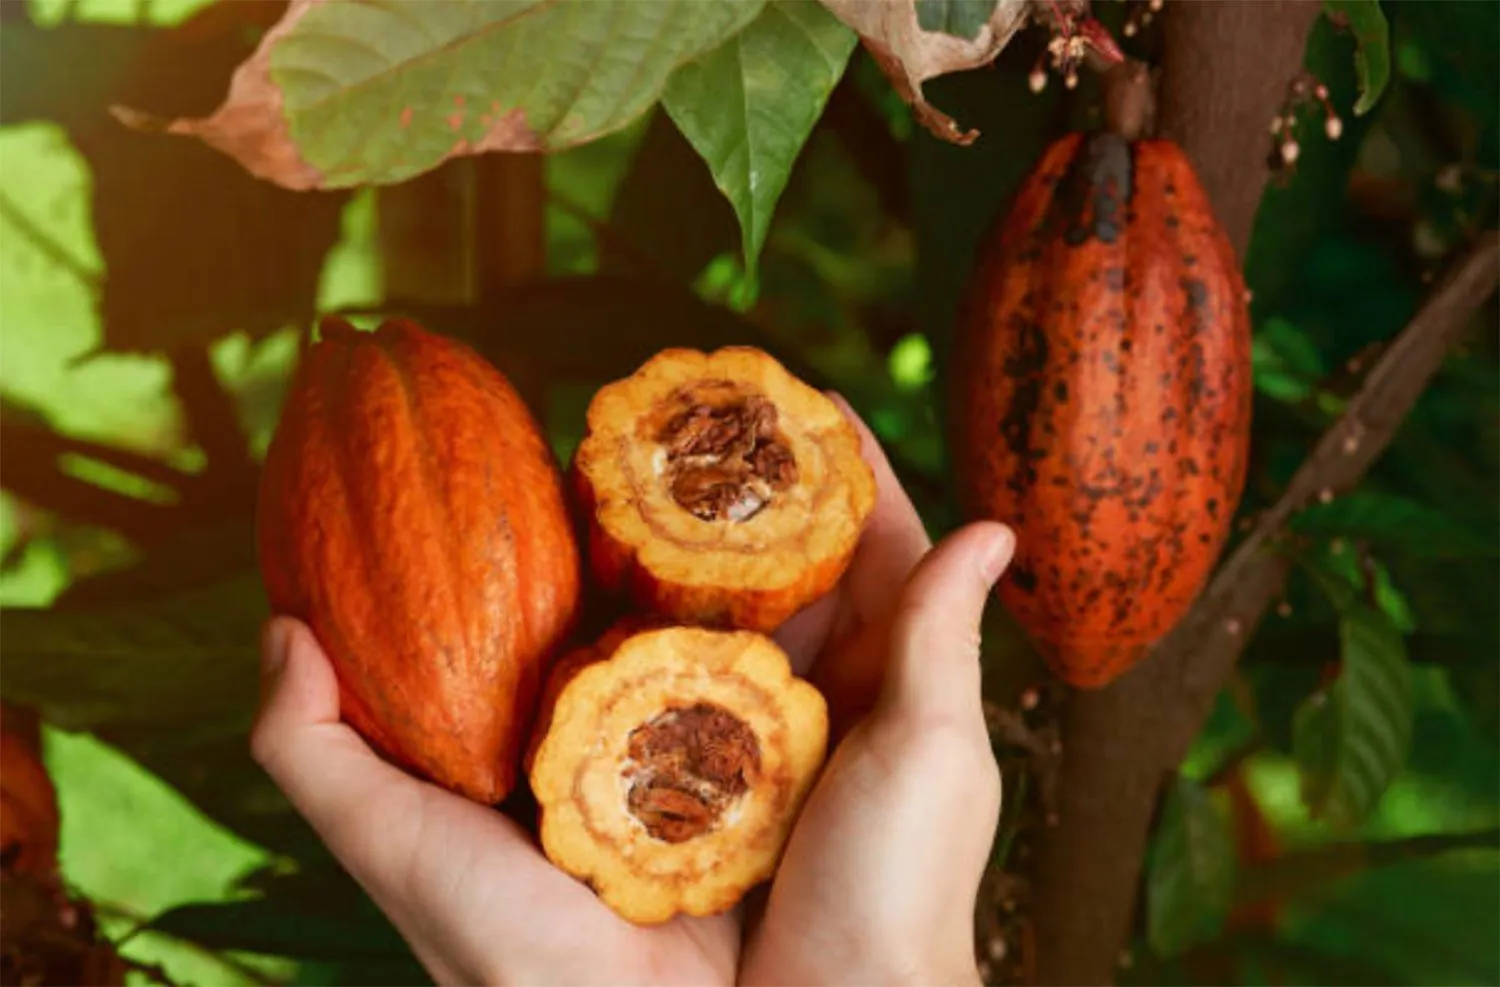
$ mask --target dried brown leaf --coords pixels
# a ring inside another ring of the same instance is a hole
[[[956,121],[926,101],[921,86],[929,78],[990,64],[1028,19],[1030,0],[997,0],[992,16],[972,40],[940,32],[926,31],[918,23],[915,0],[822,0],[825,6],[857,33],[903,99],[912,106],[918,121],[939,138],[965,146],[978,137],[978,131],[961,127]]]

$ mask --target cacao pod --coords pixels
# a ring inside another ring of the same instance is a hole
[[[540,811],[539,839],[546,856],[561,869],[587,882],[619,916],[640,925],[660,924],[679,914],[706,916],[731,910],[749,889],[771,877],[826,754],[828,727],[826,702],[815,687],[794,675],[788,655],[772,639],[753,632],[651,624],[627,617],[593,643],[558,662],[549,678],[528,771]]]
[[[1182,618],[1203,586],[1222,548],[1243,487],[1250,435],[1251,376],[1249,311],[1236,257],[1185,154],[1169,140],[1128,141],[1113,132],[1065,137],[1051,145],[984,243],[961,311],[954,377],[954,435],[959,488],[968,515],[1006,521],[1018,530],[1018,554],[996,592],[1060,677],[1078,687],[1102,687],[1132,665]]]
[[[45,881],[55,881],[58,869],[58,847],[60,823],[56,792],[49,773],[41,757],[39,726],[32,711],[7,705],[0,706],[0,860],[5,874],[26,874]]]
[[[478,802],[495,803],[511,791],[546,665],[570,630],[580,603],[581,562],[557,464],[533,416],[503,376],[467,347],[406,321],[390,321],[371,334],[331,321],[307,354],[293,384],[267,455],[259,502],[258,535],[261,570],[273,610],[306,620],[327,652],[339,677],[343,717],[389,758]]]

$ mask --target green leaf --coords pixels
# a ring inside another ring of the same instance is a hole
[[[400,959],[410,955],[402,940],[381,921],[379,914],[362,914],[358,911],[313,908],[302,902],[282,897],[233,902],[192,904],[171,909],[151,921],[148,929],[185,939],[216,950],[231,950],[315,960]]]
[[[162,123],[131,110],[116,110],[128,124],[200,137],[262,178],[293,189],[330,188],[398,182],[431,169],[448,158],[490,151],[551,151],[582,144],[623,127],[646,111],[660,96],[670,74],[682,63],[716,47],[755,19],[765,0],[594,0],[558,4],[549,0],[499,0],[485,3],[432,0],[416,3],[361,0],[354,2],[292,5],[255,54],[237,69],[227,101],[210,117]]]
[[[1179,776],[1165,803],[1150,862],[1147,880],[1148,937],[1154,951],[1161,956],[1175,956],[1194,944],[1218,937],[1234,894],[1236,859],[1232,833],[1227,813],[1198,782]]]
[[[818,120],[854,46],[857,36],[820,4],[783,0],[772,0],[750,26],[713,51],[677,69],[669,80],[662,104],[687,139],[708,164],[716,184],[733,205],[739,218],[747,269],[753,273],[775,207],[801,149]]]
[[[1292,518],[1291,529],[1295,532],[1316,537],[1348,537],[1368,540],[1378,547],[1386,547],[1422,558],[1491,558],[1497,553],[1494,541],[1470,530],[1443,511],[1397,495],[1375,492],[1353,492],[1324,504],[1314,504]]]
[[[915,0],[916,12],[919,26],[925,31],[940,32],[971,40],[975,39],[993,14],[997,0]]]
[[[1341,672],[1332,685],[1313,694],[1298,708],[1293,720],[1293,753],[1302,772],[1302,797],[1312,814],[1339,828],[1353,828],[1370,812],[1407,761],[1413,729],[1413,705],[1411,673],[1402,636],[1387,616],[1359,601],[1343,599],[1340,626]]]
[[[314,845],[311,834],[249,756],[248,737],[258,697],[258,635],[268,611],[257,574],[249,572],[170,596],[99,607],[61,606],[46,610],[5,608],[0,646],[0,692],[8,701],[36,707],[45,721],[63,730],[90,732],[119,749],[176,788],[202,812],[250,840],[279,850],[304,849]]]
[[[1388,83],[1390,72],[1390,48],[1389,25],[1378,0],[1324,0],[1324,11],[1336,24],[1347,27],[1353,32],[1357,46],[1355,57],[1355,65],[1361,88],[1361,95],[1354,108],[1355,115],[1363,115],[1372,108]]]

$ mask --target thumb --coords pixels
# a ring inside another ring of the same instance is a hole
[[[981,620],[989,592],[1012,558],[1016,540],[1010,528],[994,522],[978,522],[961,529],[943,540],[915,569],[900,596],[893,621],[889,664],[878,712],[882,715],[915,720],[982,718],[979,654]]]

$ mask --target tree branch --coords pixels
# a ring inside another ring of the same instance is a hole
[[[1377,363],[1342,418],[1324,436],[1277,502],[1220,571],[1183,623],[1143,662],[1106,689],[1076,693],[1063,712],[1064,755],[1059,825],[1039,842],[1036,880],[1041,982],[1093,983],[1111,980],[1112,965],[1131,918],[1142,856],[1161,779],[1185,755],[1256,624],[1279,592],[1286,572],[1282,560],[1269,549],[1293,513],[1325,487],[1351,487],[1377,458],[1476,310],[1494,293],[1500,272],[1500,237],[1490,233],[1462,260]]]
[[[1287,84],[1302,66],[1308,30],[1322,9],[1317,0],[1275,0],[1271,2],[1175,2],[1167,5],[1162,25],[1164,43],[1157,118],[1160,136],[1178,143],[1192,161],[1220,221],[1243,261],[1268,171],[1265,165],[1270,123],[1285,95]]]
[[[174,508],[110,491],[67,475],[50,462],[18,460],[9,455],[3,477],[3,488],[23,500],[76,522],[110,529],[137,543],[148,543],[166,533],[177,529],[179,517]]]
[[[181,497],[184,490],[196,481],[196,477],[158,459],[113,445],[65,436],[46,428],[17,424],[0,424],[0,449],[4,449],[8,457],[18,457],[29,462],[52,462],[66,454],[95,460],[125,472],[129,472],[158,485],[172,489]]]
[[[1495,291],[1500,278],[1500,235],[1486,234],[1454,267],[1374,366],[1339,421],[1329,428],[1289,483],[1281,498],[1262,515],[1252,532],[1221,568],[1186,620],[1158,648],[1153,662],[1177,665],[1180,691],[1194,709],[1201,709],[1204,716],[1240,654],[1252,628],[1279,592],[1285,567],[1270,549],[1294,514],[1325,490],[1344,491],[1354,487],[1387,446],[1455,342],[1464,334],[1473,315]],[[1168,750],[1185,752],[1202,718],[1163,738]]]
[[[1131,922],[1145,848],[1162,779],[1180,760],[1202,724],[1254,626],[1283,584],[1283,566],[1268,548],[1292,513],[1327,486],[1339,490],[1355,483],[1386,445],[1472,314],[1496,287],[1497,243],[1490,235],[1466,258],[1383,356],[1339,423],[1326,434],[1279,502],[1228,562],[1181,626],[1145,661],[1104,690],[1078,692],[1063,709],[1063,762],[1059,825],[1042,833],[1037,846],[1035,879],[1039,982],[1080,984],[1112,982],[1118,950]],[[1266,173],[1263,160],[1266,126],[1280,102],[1285,82],[1300,68],[1306,34],[1320,7],[1310,2],[1179,4],[1169,5],[1159,119],[1163,134],[1178,141],[1192,158],[1223,226],[1243,256]]]
[[[254,503],[258,469],[251,455],[251,443],[234,405],[234,396],[223,386],[205,347],[179,347],[169,355],[172,367],[172,387],[183,410],[183,419],[207,462],[207,468],[183,497],[184,508],[212,511],[218,508],[245,508]]]

